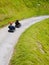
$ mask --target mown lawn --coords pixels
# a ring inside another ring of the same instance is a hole
[[[24,32],[21,36],[17,44],[14,49],[13,55],[10,61],[9,65],[49,65],[49,19],[45,19],[47,20],[44,20],[33,25]]]
[[[5,25],[10,24],[8,23],[12,21],[13,22],[17,19],[21,20],[22,19],[28,18],[34,16],[44,15],[48,15],[49,13],[49,0],[0,0],[0,27],[3,27]]]

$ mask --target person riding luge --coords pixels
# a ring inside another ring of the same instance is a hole
[[[10,22],[10,25],[7,27],[9,28],[8,32],[14,32],[15,31],[15,27],[12,25],[14,23]]]
[[[15,25],[16,28],[19,28],[21,25],[18,20],[16,20]]]

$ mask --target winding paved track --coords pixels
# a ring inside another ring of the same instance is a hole
[[[19,28],[17,29],[16,27],[16,31],[14,33],[10,33],[6,30],[8,30],[8,26],[1,29],[0,30],[0,65],[8,65],[13,52],[14,47],[15,43],[17,43],[18,40],[21,34],[29,27],[33,24],[47,18],[49,18],[49,16],[41,16],[37,17],[34,17],[27,19],[22,20],[21,23],[22,26]]]

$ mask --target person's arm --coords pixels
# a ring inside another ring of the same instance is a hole
[[[10,28],[10,26],[7,27]]]

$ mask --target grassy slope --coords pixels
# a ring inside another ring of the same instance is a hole
[[[41,22],[35,24],[25,31],[21,36],[16,46],[15,47],[13,55],[9,65],[49,65],[49,19],[45,19],[47,20],[44,20]]]
[[[46,14],[44,15],[49,14],[49,0],[0,0],[0,27],[1,27],[7,24],[11,21],[15,21],[16,19],[20,19],[18,20],[26,18],[33,16],[42,15]],[[40,4],[40,5],[39,6],[39,4]]]

